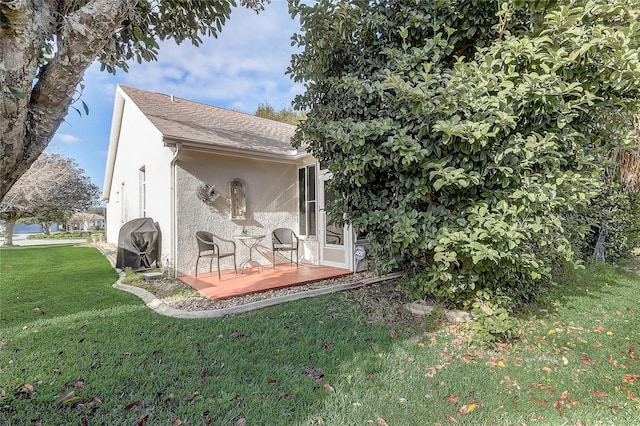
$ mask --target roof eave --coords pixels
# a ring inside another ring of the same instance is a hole
[[[292,154],[287,154],[250,150],[219,145],[197,140],[192,140],[184,138],[180,138],[173,136],[163,135],[164,146],[172,148],[179,144],[182,146],[182,150],[239,157],[277,162],[295,164],[300,163],[300,161],[311,156],[311,154],[305,152],[299,153],[292,148]]]
[[[107,162],[105,170],[105,176],[103,184],[103,191],[101,199],[106,202],[109,202],[109,200],[112,184],[113,175],[119,142],[123,113],[124,112],[125,96],[120,87],[117,87],[111,126],[109,147],[108,151]]]

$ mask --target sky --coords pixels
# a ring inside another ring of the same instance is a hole
[[[234,9],[218,37],[209,39],[196,48],[189,41],[178,46],[172,40],[160,45],[157,62],[137,63],[131,62],[129,72],[118,70],[115,76],[105,71],[101,72],[99,64],[91,65],[84,77],[84,88],[81,98],[89,107],[89,114],[85,115],[82,104],[78,101],[74,105],[82,114],[71,108],[50,144],[46,152],[58,153],[74,160],[90,179],[102,190],[104,179],[116,85],[120,84],[253,114],[260,104],[269,104],[277,110],[291,107],[291,102],[296,94],[304,92],[302,85],[293,82],[285,72],[290,63],[291,56],[297,49],[291,46],[291,36],[299,30],[299,22],[290,18],[286,0],[272,0],[260,14],[242,7]]]

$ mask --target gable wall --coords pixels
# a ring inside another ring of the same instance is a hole
[[[161,226],[161,236],[160,259],[164,260],[171,252],[171,204],[170,191],[172,150],[163,146],[162,135],[132,102],[126,100],[123,114],[120,134],[107,210],[106,236],[108,242],[117,245],[120,226],[130,220],[144,216],[153,218]],[[146,185],[146,216],[141,210],[140,168],[145,167]]]
[[[197,252],[195,236],[196,231],[203,230],[211,232],[225,239],[233,240],[233,236],[241,233],[244,226],[249,234],[256,233],[267,235],[254,250],[252,258],[264,265],[271,265],[271,231],[278,227],[287,227],[297,231],[297,166],[295,165],[249,159],[236,157],[187,152],[183,152],[176,164],[176,201],[177,251],[177,275],[194,274]],[[229,183],[236,178],[243,180],[246,199],[246,209],[245,220],[230,220]],[[220,195],[211,207],[199,200],[196,194],[197,187],[204,183],[215,186],[216,192]],[[237,254],[237,265],[248,258],[248,249],[236,240]],[[232,258],[221,259],[221,270],[233,268]],[[198,272],[208,271],[208,260],[200,260]]]

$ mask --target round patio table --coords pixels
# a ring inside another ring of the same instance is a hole
[[[238,240],[249,249],[249,258],[240,264],[241,273],[244,273],[244,268],[248,265],[254,266],[252,265],[258,266],[262,273],[263,269],[262,265],[258,262],[252,259],[252,251],[258,244],[266,235],[264,234],[242,234],[234,236],[234,239]]]

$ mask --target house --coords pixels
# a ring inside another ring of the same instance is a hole
[[[339,229],[327,222],[323,204],[333,196],[324,187],[330,176],[312,156],[303,150],[294,150],[290,144],[296,126],[153,92],[118,85],[115,101],[102,199],[106,202],[106,239],[116,245],[121,225],[134,218],[149,217],[158,223],[160,230],[160,258],[177,276],[194,274],[197,255],[196,232],[203,229],[229,240],[243,232],[265,235],[253,252],[253,259],[263,265],[271,265],[271,231],[281,226],[294,230],[300,239],[300,261],[316,265],[324,265],[347,269],[353,269],[353,237],[350,229]],[[249,249],[237,240],[238,264],[249,257]],[[233,268],[231,258],[221,260],[221,269]]]

